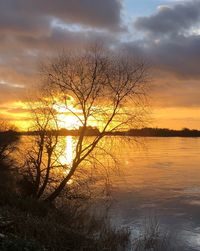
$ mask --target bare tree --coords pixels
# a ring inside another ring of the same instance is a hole
[[[58,113],[55,107],[54,99],[42,97],[44,98],[34,98],[34,101],[29,101],[29,106],[32,116],[32,126],[29,131],[30,136],[24,139],[26,145],[25,150],[23,143],[18,160],[21,156],[22,164],[19,170],[22,176],[21,183],[21,190],[23,195],[38,199],[44,200],[56,187],[66,175],[71,166],[68,156],[66,156],[66,145],[65,138],[61,137],[59,139],[59,122]],[[68,186],[63,193],[65,198],[66,199],[70,200],[74,199],[82,201],[91,197],[91,189],[89,186],[90,182],[94,183],[94,177],[86,171],[83,172],[79,170],[73,178],[73,183]]]
[[[50,189],[50,185],[55,181],[56,176],[52,174],[58,166],[58,160],[59,156],[56,150],[58,143],[58,128],[55,110],[53,108],[51,104],[50,100],[43,98],[44,99],[39,98],[34,100],[34,102],[29,102],[30,109],[32,114],[33,125],[31,129],[35,135],[34,136],[31,141],[30,147],[26,152],[25,163],[23,163],[23,167],[21,170],[23,177],[22,183],[24,190],[25,194],[39,199],[46,191],[46,189]]]
[[[84,165],[93,152],[98,146],[103,137],[109,133],[118,130],[124,130],[131,126],[138,124],[143,120],[144,112],[143,102],[145,95],[145,90],[147,82],[147,70],[143,61],[135,61],[132,56],[125,54],[118,54],[109,52],[96,45],[87,49],[71,53],[64,53],[49,65],[45,67],[45,82],[44,87],[45,93],[48,93],[48,97],[54,100],[54,106],[60,103],[65,106],[68,115],[74,116],[77,120],[80,126],[79,135],[76,144],[74,157],[71,165],[65,176],[48,196],[45,200],[51,202],[60,194],[77,171],[79,166]],[[99,133],[88,141],[87,130],[89,125],[94,125],[99,128]]]

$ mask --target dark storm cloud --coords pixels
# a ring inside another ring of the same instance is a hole
[[[151,74],[153,81],[153,86],[151,95],[153,98],[153,102],[155,106],[170,107],[176,106],[179,107],[195,107],[200,106],[200,71],[199,67],[200,63],[200,36],[193,36],[185,37],[180,35],[172,38],[174,39],[164,39],[156,42],[148,38],[138,41],[128,43],[123,45],[125,48],[134,54],[143,58],[150,64],[151,70]]]
[[[162,35],[169,34],[177,34],[187,30],[188,29],[197,24],[200,19],[200,1],[196,0],[197,1],[188,1],[184,3],[177,4],[171,7],[165,6],[161,6],[156,14],[152,15],[148,17],[139,17],[135,23],[135,27],[140,30],[145,32],[159,35],[162,34]]]
[[[179,78],[191,78],[193,79],[200,78],[200,72],[199,68],[200,62],[200,35],[191,36],[187,37],[179,35],[175,37],[158,41],[147,40],[142,43],[135,44],[133,48],[141,52],[139,53],[144,55],[150,59],[151,63],[155,68],[164,70],[174,74]]]
[[[75,0],[47,0],[1,0],[0,17],[0,26],[1,30],[24,31],[36,31],[38,32],[42,30],[49,29],[50,20],[57,19],[67,23],[72,23],[94,27],[110,29],[116,30],[120,29],[121,21],[121,12],[122,6],[120,0]]]
[[[100,0],[102,1],[96,0],[70,0],[66,1],[62,0],[50,0],[47,5],[45,0],[41,1],[38,1],[38,9],[42,11],[42,13],[46,13],[58,17],[62,20],[66,22],[76,23],[88,25],[98,27],[111,28],[115,29],[120,27],[120,23],[121,19],[120,17],[120,13],[122,6],[119,0]],[[34,2],[36,1],[31,0]]]
[[[73,49],[87,45],[93,42],[100,41],[108,45],[116,42],[116,38],[105,31],[94,31],[96,30],[82,31],[82,30],[75,32],[71,31],[71,30],[54,27],[48,35],[38,36],[30,36],[23,34],[11,35],[7,37],[3,37],[0,41],[0,79],[10,82],[15,82],[23,84],[27,86],[31,84],[35,80],[39,70],[40,63],[43,62],[51,57],[60,53],[64,50],[68,50]]]
[[[152,95],[154,98],[153,102],[156,106],[167,107],[200,107],[200,71],[199,67],[200,63],[200,27],[199,23],[200,19],[200,1],[186,1],[172,5],[160,7],[156,13],[147,17],[139,17],[135,22],[135,27],[142,34],[140,40],[127,43],[123,46],[129,49],[128,50],[141,56],[149,61],[152,67],[153,77],[155,85],[152,91]]]
[[[6,82],[16,82],[27,86],[32,85],[33,79],[36,79],[35,75],[37,74],[39,63],[46,58],[58,53],[63,49],[68,48],[68,49],[82,46],[82,44],[97,40],[101,40],[106,43],[112,40],[111,34],[121,30],[121,10],[122,6],[120,0],[69,0],[39,0],[0,0],[0,72],[1,76],[0,79]],[[80,25],[79,29],[74,31],[70,25]],[[1,92],[8,93],[4,86],[0,86]],[[56,19],[60,26],[54,24]],[[8,89],[10,92],[12,88],[10,85]],[[68,30],[67,26],[71,27]]]
[[[200,78],[200,72],[199,68],[200,62],[200,27],[199,23],[200,19],[200,1],[187,1],[176,4],[169,7],[167,6],[160,7],[156,14],[146,17],[139,17],[135,22],[135,26],[144,36],[140,42],[134,43],[134,47],[150,59],[154,67],[174,74],[180,78]]]
[[[103,41],[107,46],[114,45],[120,50],[126,48],[128,52],[145,59],[151,64],[155,73],[154,78],[157,82],[157,88],[154,89],[154,93],[159,106],[196,106],[200,105],[199,93],[200,87],[200,72],[199,68],[200,62],[200,35],[192,33],[190,30],[196,28],[200,19],[200,1],[188,1],[184,3],[179,3],[169,7],[162,7],[155,14],[148,17],[141,17],[136,20],[135,26],[142,35],[140,40],[134,40],[126,43],[121,41],[126,41],[126,37],[123,37],[121,32],[128,31],[122,28],[123,19],[121,21],[122,5],[123,0],[0,0],[0,79],[10,84],[0,85],[0,104],[9,101],[22,99],[26,94],[26,88],[18,88],[15,84],[23,85],[28,88],[37,82],[39,63],[56,55],[64,49],[72,49],[77,48],[94,41]],[[162,72],[162,77],[159,76],[159,72]],[[169,97],[173,94],[173,98]]]
[[[56,53],[57,52],[61,49],[70,48],[70,49],[79,47],[84,45],[85,44],[96,41],[102,41],[106,44],[110,44],[116,42],[116,38],[109,33],[105,31],[97,31],[93,30],[85,31],[81,30],[77,32],[78,31],[72,31],[68,29],[63,29],[58,27],[54,27],[49,35],[40,37],[17,36],[16,37],[17,42],[18,44],[18,48],[21,47],[22,49],[28,45],[29,49],[34,51],[37,52],[37,50],[43,50],[43,52],[54,53],[57,49]]]

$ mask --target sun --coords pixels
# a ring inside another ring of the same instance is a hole
[[[59,102],[59,100],[55,105],[54,103],[53,107],[57,112],[57,117],[59,128],[65,128],[70,130],[80,128],[78,127],[82,126],[81,120],[82,114],[81,110],[78,109],[74,107],[73,103],[73,99],[71,99],[69,104],[66,104],[68,105]]]
[[[60,128],[65,128],[70,130],[79,128],[81,125],[81,123],[78,118],[75,117],[75,116],[63,113],[57,115],[58,119],[58,123]]]
[[[64,128],[69,130],[78,129],[83,126],[85,121],[82,110],[78,108],[74,98],[73,97],[68,95],[66,99],[66,97],[64,98],[65,102],[63,102],[63,97],[59,98],[60,97],[56,98],[56,102],[53,104],[53,108],[57,113],[57,119],[58,127],[60,128]],[[87,120],[87,126],[97,127],[97,121],[91,116],[89,116]]]

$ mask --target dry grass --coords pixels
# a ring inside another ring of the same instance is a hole
[[[175,251],[175,249],[171,244],[171,239],[169,234],[166,230],[162,230],[160,226],[160,224],[157,218],[156,217],[152,217],[144,220],[143,228],[141,231],[141,235],[133,241],[133,250],[136,251]]]
[[[102,218],[95,218],[88,215],[81,216],[81,218],[77,217],[72,219],[70,212],[59,212],[54,209],[50,210],[45,217],[39,217],[19,209],[8,206],[0,208],[0,214],[3,220],[4,221],[9,219],[12,223],[0,232],[6,236],[0,243],[0,249],[8,244],[11,246],[12,242],[15,249],[13,250],[18,250],[17,244],[21,248],[21,246],[24,242],[24,248],[32,242],[32,245],[41,248],[35,250],[63,251],[61,250],[85,250],[89,251],[100,250],[123,250],[128,243],[129,239],[129,234],[128,230],[117,230],[112,228],[107,220]],[[82,222],[88,223],[84,226],[83,226]],[[18,249],[21,250],[33,250],[32,249],[25,249]],[[1,219],[0,221],[0,227],[1,225]]]

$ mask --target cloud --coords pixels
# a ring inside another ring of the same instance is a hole
[[[184,1],[168,6],[163,6],[158,9],[156,13],[147,17],[139,17],[135,22],[135,26],[140,33],[141,31],[141,36],[139,40],[131,41],[122,45],[133,53],[146,59],[150,63],[153,77],[153,87],[151,93],[153,98],[152,102],[155,107],[200,107],[200,73],[199,69],[200,61],[200,34],[197,29],[200,18],[200,1]]]
[[[73,49],[84,46],[96,41],[103,41],[103,43],[108,45],[112,44],[116,42],[116,38],[106,31],[98,31],[94,30],[82,31],[72,31],[68,29],[64,29],[57,27],[53,27],[49,35],[38,36],[34,37],[20,34],[16,35],[11,34],[9,37],[0,36],[0,81],[4,81],[10,83],[28,86],[32,85],[39,80],[38,79],[40,63],[47,61],[52,57],[59,54],[63,49],[68,50]]]
[[[200,95],[199,80],[178,80],[173,76],[169,74],[163,73],[156,79],[155,78],[153,85],[151,89],[151,95],[153,98],[151,102],[154,107],[163,107],[161,108],[168,107],[188,107],[193,108],[200,107],[200,98],[199,100]]]
[[[149,34],[154,35],[178,34],[182,32],[186,31],[192,27],[193,26],[197,25],[200,19],[200,2],[199,0],[189,1],[179,3],[172,6],[168,6],[166,5],[159,8],[156,14],[146,17],[140,17],[136,20],[135,25],[136,28],[141,31],[146,32]]]
[[[153,104],[158,107],[182,107],[186,106],[191,107],[195,107],[200,106],[200,83],[200,73],[199,69],[200,61],[200,33],[198,30],[198,26],[200,19],[200,0],[192,1],[168,1],[167,5],[159,7],[153,15],[140,17],[136,21],[134,25],[140,34],[140,40],[136,35],[131,42],[132,33],[122,29],[123,18],[122,14],[124,5],[122,0],[19,0],[1,0],[0,19],[0,83],[3,81],[0,85],[0,104],[4,104],[16,100],[23,100],[26,96],[28,88],[38,82],[38,73],[39,63],[44,61],[59,53],[64,49],[72,49],[77,48],[94,41],[103,41],[107,47],[112,45],[119,51],[125,49],[139,58],[141,57],[148,61],[152,67],[154,87],[151,93],[153,100]],[[10,109],[10,114],[19,113],[23,111],[21,110]],[[9,109],[4,106],[1,111]],[[25,88],[18,88],[21,86],[25,86]],[[125,32],[126,37],[123,36]]]
[[[146,57],[150,59],[153,67],[171,74],[174,74],[177,78],[186,79],[184,78],[192,79],[196,79],[200,78],[200,73],[199,69],[200,61],[200,51],[199,47],[200,41],[200,33],[198,27],[200,19],[200,0],[193,0],[191,1],[183,1],[170,5],[160,6],[155,14],[145,17],[140,17],[135,21],[134,25],[139,32],[143,35],[140,41],[135,42],[131,44],[135,51],[138,51]]]
[[[3,84],[5,85],[0,84],[0,105],[3,104],[11,102],[14,100],[16,101],[23,100],[23,97],[25,97],[25,89],[23,88],[21,88],[14,86]]]
[[[148,63],[150,65],[152,81],[151,86],[151,93],[149,94],[152,98],[152,105],[155,107],[200,107],[200,73],[199,69],[200,61],[200,50],[199,46],[200,42],[200,36],[192,36],[188,37],[178,36],[172,40],[168,39],[161,40],[158,44],[148,38],[138,41],[127,43],[123,45],[130,52],[145,59]]]
[[[200,50],[199,46],[200,42],[200,35],[196,36],[191,36],[187,37],[179,35],[170,39],[161,40],[158,42],[147,40],[145,44],[142,48],[140,44],[140,49],[146,57],[150,58],[153,65],[155,67],[174,74],[179,78],[189,78],[195,79],[200,77],[199,64],[200,66]]]
[[[66,48],[76,48],[92,41],[102,40],[106,43],[111,43],[117,31],[121,31],[121,13],[122,7],[121,0],[67,0],[47,0],[42,0],[38,1],[32,0],[1,0],[0,17],[0,80],[11,83],[28,86],[32,85],[36,78],[39,63]],[[7,93],[12,92],[21,93],[8,83],[8,87],[0,85],[1,92]],[[76,25],[80,28],[77,30],[73,30],[73,25]]]
[[[65,23],[70,23],[89,26],[97,28],[102,28],[107,29],[116,30],[120,29],[121,23],[121,15],[122,5],[120,0],[83,0],[85,1],[79,0],[48,0],[48,2],[45,0],[36,1],[34,0],[1,0],[0,19],[0,30],[8,30],[18,32],[40,32],[44,31],[48,32],[52,20],[55,19],[61,20]]]

